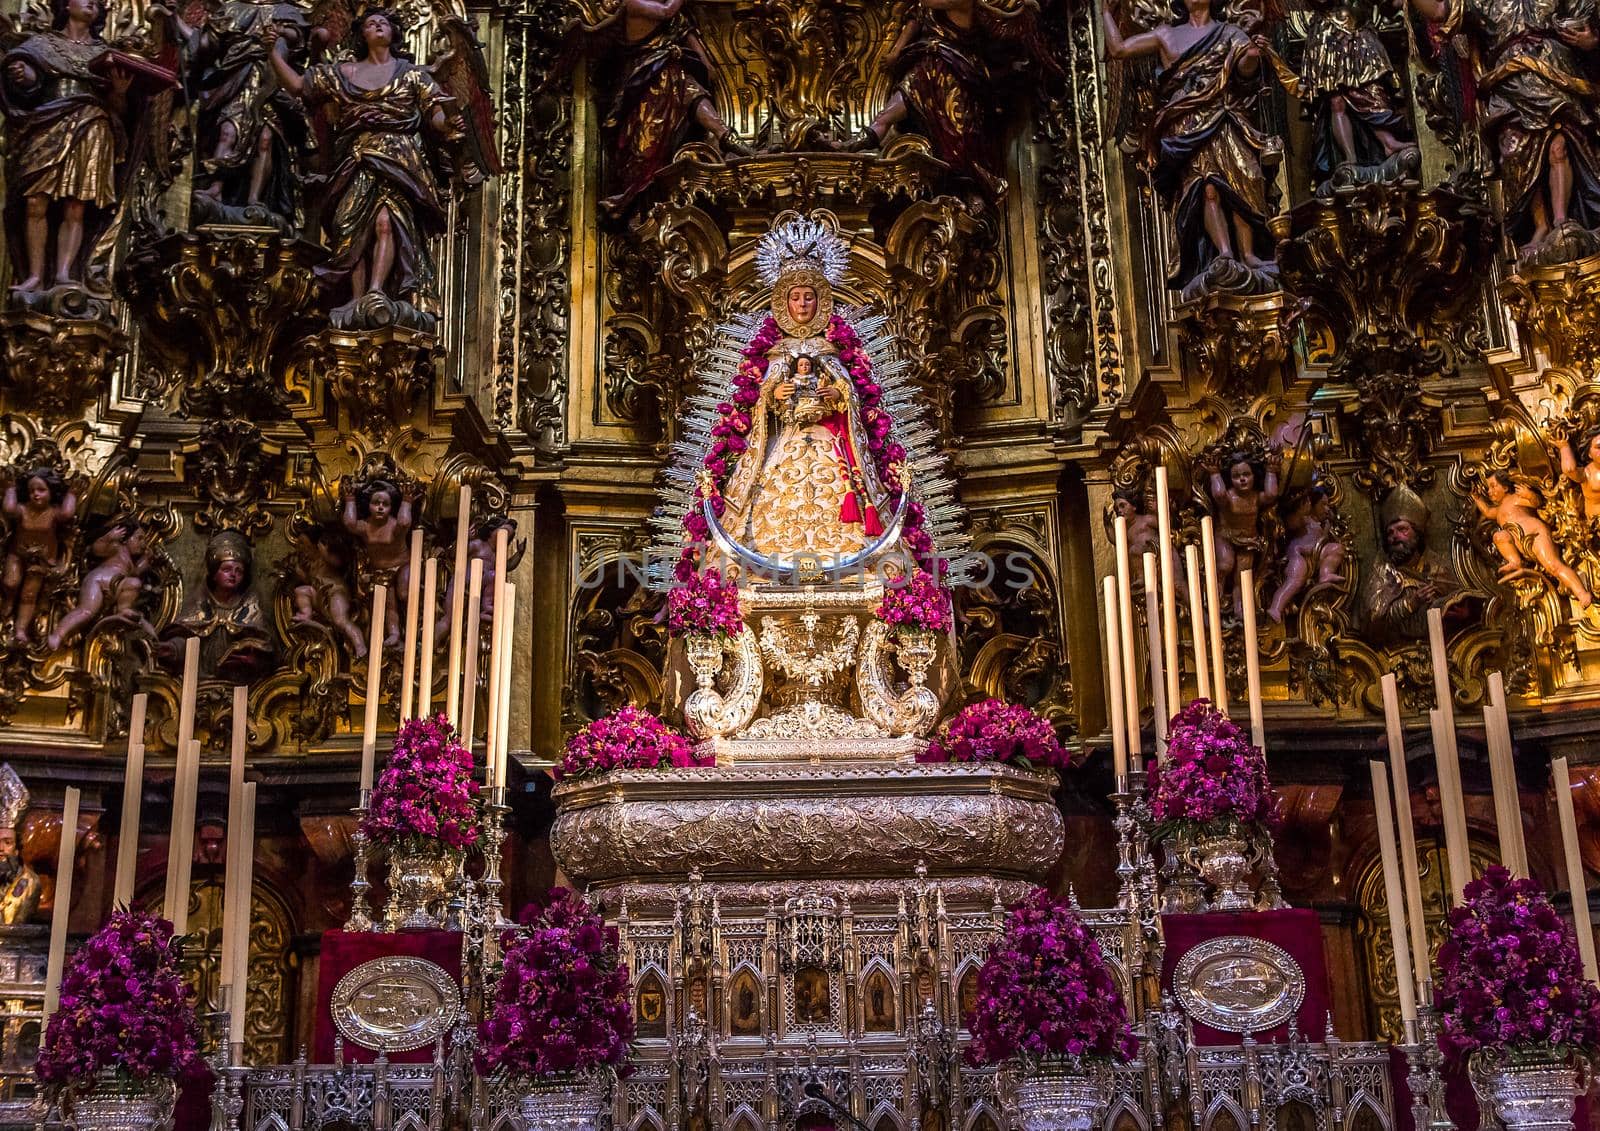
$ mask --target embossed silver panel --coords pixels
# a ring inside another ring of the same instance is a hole
[[[1306,985],[1303,970],[1286,950],[1269,942],[1244,936],[1226,936],[1201,942],[1183,956],[1173,974],[1173,989],[1180,1005],[1195,1020],[1227,1033],[1261,1032],[1282,1023],[1295,1014],[1304,1000]]]
[[[422,958],[393,956],[367,961],[341,977],[334,989],[330,1005],[335,1026],[343,1038],[366,1049],[390,1053],[409,1051],[430,1045],[455,1023],[461,1008],[461,995],[455,980],[443,967]]]

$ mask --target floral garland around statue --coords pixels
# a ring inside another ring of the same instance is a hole
[[[542,904],[530,905],[521,915],[521,925],[506,947],[501,975],[488,1016],[480,1023],[476,1065],[481,1074],[503,1073],[524,1082],[577,1077],[624,1066],[635,1031],[627,968],[620,962],[617,931],[605,925],[599,914],[570,889],[555,888]]]
[[[943,726],[939,735],[917,759],[926,763],[959,762],[1006,762],[1028,768],[1068,769],[1074,764],[1073,755],[1060,743],[1052,723],[1029,708],[992,698],[965,706]]]
[[[1019,1063],[1026,1071],[1053,1062],[1124,1062],[1137,1051],[1122,992],[1091,931],[1068,904],[1040,888],[1009,910],[1003,932],[990,946],[977,978],[977,997],[972,1015],[966,1021],[973,1037],[967,1056],[975,1064]]]
[[[1566,1062],[1574,1054],[1590,1056],[1600,1047],[1600,992],[1584,978],[1573,928],[1534,881],[1513,877],[1503,866],[1495,865],[1465,887],[1465,903],[1450,912],[1447,937],[1439,949],[1438,1003],[1443,1013],[1439,1047],[1453,1063],[1486,1050],[1514,1061]]]
[[[181,968],[181,943],[173,938],[171,924],[148,911],[114,911],[105,925],[76,950],[64,969],[58,1008],[49,1021],[34,1069],[46,1095],[71,1109],[74,1099],[104,1088],[115,1094],[146,1094],[157,1086],[203,1072],[192,992],[185,983]]]
[[[1182,832],[1217,831],[1226,825],[1236,834],[1270,828],[1275,819],[1276,801],[1268,779],[1264,753],[1250,742],[1246,733],[1205,699],[1194,700],[1173,717],[1168,729],[1167,759],[1162,764],[1152,760],[1148,765],[1152,815],[1164,836]]]
[[[954,628],[951,593],[947,588],[939,584],[928,571],[919,568],[908,578],[888,588],[875,611],[876,617],[896,635],[905,632],[948,633]]]
[[[733,380],[732,398],[717,405],[718,418],[711,430],[712,442],[703,460],[703,473],[697,480],[692,504],[683,517],[685,543],[674,573],[679,584],[689,582],[697,569],[697,551],[710,539],[710,529],[701,509],[706,499],[719,519],[725,506],[721,491],[734,463],[743,452],[769,362],[768,353],[784,336],[775,319],[768,315],[744,350]],[[890,511],[896,509],[907,486],[905,475],[906,448],[892,439],[892,421],[881,405],[883,389],[874,379],[872,363],[854,328],[841,315],[831,315],[826,332],[855,388],[868,445],[879,480],[884,486]],[[926,514],[920,502],[909,501],[900,537],[922,569],[933,569],[934,542],[924,527]]]
[[[693,574],[669,591],[665,615],[668,632],[675,637],[694,635],[717,637],[725,642],[739,635],[744,629],[737,586],[725,580],[720,570],[713,567]]]
[[[405,721],[396,734],[393,751],[373,789],[363,829],[375,843],[416,847],[431,840],[459,853],[472,847],[478,839],[478,786],[473,777],[474,764],[470,751],[462,745],[447,718],[444,714]]]
[[[714,755],[699,757],[686,738],[669,727],[654,714],[630,704],[609,716],[593,721],[568,740],[560,763],[551,770],[555,780],[586,777],[620,769],[648,769],[698,767],[714,764]]]

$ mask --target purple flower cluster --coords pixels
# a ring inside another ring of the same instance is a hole
[[[992,943],[978,974],[975,1012],[965,1021],[974,1037],[967,1056],[977,1064],[994,1064],[1017,1059],[1033,1064],[1052,1059],[1102,1058],[1121,1061],[1133,1056],[1137,1047],[1129,1024],[1122,992],[1092,933],[1071,907],[1041,888],[1009,910],[1004,932]]]
[[[889,587],[875,612],[878,619],[891,628],[927,631],[940,633],[952,631],[953,615],[950,591],[938,583],[929,571],[918,569],[900,584]]]
[[[709,498],[713,512],[720,517],[725,509],[720,489],[740,455],[747,449],[747,437],[769,362],[768,353],[784,336],[776,321],[769,315],[746,347],[732,383],[733,391],[730,399],[718,405],[718,419],[712,428],[713,441],[702,466],[706,474],[697,488],[693,504],[683,520],[686,544],[675,571],[676,580],[684,584],[696,571],[696,548],[707,543],[711,534],[700,505]],[[906,488],[904,447],[891,440],[892,420],[881,406],[883,388],[874,380],[871,362],[852,326],[839,315],[831,316],[826,332],[854,386],[870,455],[879,479],[885,487],[890,512],[896,509]],[[934,545],[924,526],[925,514],[922,505],[912,501],[907,506],[901,537],[917,562],[928,570],[933,567]]]
[[[670,635],[680,636],[692,633],[732,637],[744,630],[744,624],[740,611],[737,585],[726,581],[719,569],[710,568],[691,573],[687,580],[681,581],[669,592],[666,609],[666,623]]]
[[[617,769],[647,769],[700,766],[714,764],[714,757],[700,758],[687,740],[652,713],[629,704],[611,715],[592,722],[568,740],[561,762],[551,771],[555,780],[601,773]]]
[[[1600,1049],[1600,992],[1584,978],[1573,929],[1534,881],[1515,878],[1498,864],[1466,886],[1464,903],[1449,914],[1449,932],[1439,951],[1438,1003],[1444,1015],[1439,1047],[1453,1062],[1485,1047],[1514,1052],[1541,1052],[1563,1057],[1574,1051],[1588,1054]]]
[[[476,843],[478,785],[473,779],[472,753],[460,743],[445,714],[433,717],[409,720],[399,727],[391,756],[373,788],[363,829],[375,842],[390,843],[415,838],[438,840],[453,849],[464,850]]]
[[[589,1072],[603,1066],[619,1067],[626,1060],[634,1032],[628,970],[619,960],[617,933],[571,889],[555,888],[541,905],[530,905],[521,916],[522,926],[509,941],[491,1010],[479,1028],[478,1070],[485,1075],[501,1070],[513,1076],[539,1078]]]
[[[131,1079],[178,1078],[201,1070],[197,1025],[191,995],[180,970],[181,944],[173,940],[171,923],[145,911],[114,911],[106,924],[76,950],[64,970],[58,1011],[51,1017],[36,1064],[37,1077],[46,1088],[57,1089],[76,1083],[88,1087],[97,1074],[109,1070]]]
[[[992,698],[966,706],[954,716],[918,760],[924,762],[1009,762],[1027,767],[1070,768],[1073,763],[1072,756],[1061,744],[1051,723],[1031,709]]]
[[[1148,765],[1153,818],[1159,823],[1233,821],[1243,825],[1270,824],[1275,818],[1275,798],[1268,779],[1263,751],[1251,744],[1246,733],[1205,699],[1196,699],[1173,717],[1168,729],[1168,759],[1162,766],[1153,761]]]

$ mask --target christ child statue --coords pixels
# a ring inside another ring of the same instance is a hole
[[[1280,492],[1281,455],[1275,451],[1268,456],[1264,465],[1257,465],[1246,451],[1236,451],[1226,460],[1227,476],[1222,473],[1223,463],[1214,455],[1207,457],[1200,466],[1208,473],[1208,494],[1216,509],[1215,552],[1219,585],[1225,590],[1234,590],[1234,580],[1241,570],[1256,568],[1259,556],[1268,548],[1260,527],[1260,516],[1263,508],[1276,500]],[[1239,596],[1234,594],[1235,616],[1240,614]]]
[[[346,529],[364,548],[364,566],[370,583],[388,585],[391,598],[386,602],[384,640],[385,646],[397,646],[400,641],[402,603],[408,591],[409,579],[408,535],[414,523],[413,498],[406,495],[394,484],[386,480],[375,480],[359,491],[347,484],[344,491],[343,523]]]

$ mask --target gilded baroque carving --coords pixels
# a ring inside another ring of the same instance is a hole
[[[128,351],[128,335],[109,322],[84,318],[65,318],[29,309],[14,309],[0,312],[0,345],[4,355],[4,403],[13,411],[24,411],[50,421],[68,421],[81,418],[88,404],[102,394],[114,364]]]
[[[379,445],[413,421],[418,402],[431,392],[443,351],[434,335],[398,324],[375,329],[352,331],[329,328],[306,339],[300,348],[307,379],[330,395],[338,407],[341,431],[362,431]]]
[[[194,472],[193,482],[202,505],[192,519],[195,532],[210,534],[232,529],[249,539],[258,538],[272,527],[272,520],[262,504],[272,498],[284,461],[284,445],[266,437],[255,423],[239,416],[205,421],[184,453]]]

